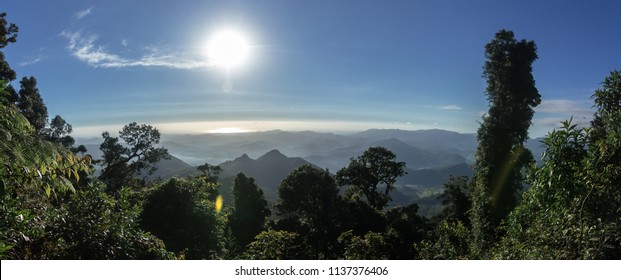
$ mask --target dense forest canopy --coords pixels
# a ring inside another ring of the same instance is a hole
[[[1,50],[16,45],[19,28],[0,16],[0,258],[5,259],[621,259],[621,71],[612,71],[592,96],[596,112],[590,126],[578,126],[570,118],[544,138],[545,153],[540,164],[535,163],[533,155],[525,146],[535,107],[541,103],[531,65],[538,57],[535,42],[516,39],[513,32],[501,29],[485,47],[484,76],[488,85],[486,92],[490,110],[483,117],[477,134],[478,142],[474,177],[451,177],[445,184],[441,199],[443,210],[431,218],[420,216],[418,204],[387,207],[397,178],[406,175],[404,162],[397,161],[397,155],[384,147],[371,147],[335,173],[310,165],[304,165],[291,172],[279,185],[276,204],[270,206],[256,181],[242,173],[235,177],[231,195],[233,202],[220,208],[223,194],[219,193],[218,178],[222,168],[206,164],[197,167],[201,175],[162,181],[146,180],[160,160],[170,158],[167,149],[159,145],[161,136],[156,127],[130,122],[114,137],[108,132],[102,132],[102,160],[94,161],[84,146],[75,147],[71,125],[58,115],[50,120],[35,77],[22,77],[17,91],[13,87],[17,78]]]

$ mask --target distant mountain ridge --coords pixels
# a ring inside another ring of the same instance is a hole
[[[162,135],[162,146],[166,147],[172,155],[171,159],[158,163],[159,169],[150,179],[165,179],[175,176],[182,177],[200,175],[195,166],[207,163],[220,166],[223,170],[220,176],[222,186],[221,191],[226,200],[231,198],[230,194],[234,178],[240,172],[254,178],[259,186],[263,189],[268,200],[275,201],[279,184],[291,171],[305,164],[310,164],[327,169],[333,174],[349,163],[350,159],[359,156],[370,147],[381,146],[393,151],[397,156],[397,160],[406,162],[407,175],[398,179],[398,185],[393,197],[396,204],[407,204],[413,202],[428,203],[427,212],[439,203],[435,197],[450,175],[458,176],[462,175],[471,176],[477,143],[475,134],[465,134],[441,130],[420,130],[412,131],[392,129],[372,129],[362,132],[344,135],[306,131],[298,132],[290,132],[278,130],[271,131],[233,134]],[[529,139],[527,144],[536,159],[540,159],[543,149],[540,139]],[[95,159],[100,157],[99,144],[90,144],[86,146]]]
[[[222,183],[225,184],[241,172],[247,176],[254,178],[256,182],[263,190],[268,199],[274,201],[277,197],[277,189],[283,179],[293,171],[299,167],[310,163],[302,158],[296,157],[291,158],[286,156],[277,150],[272,150],[255,160],[245,154],[231,161],[225,162],[219,165],[222,169],[220,176]]]

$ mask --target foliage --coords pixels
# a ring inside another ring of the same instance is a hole
[[[294,219],[299,222],[299,227],[294,231],[304,237],[304,242],[308,246],[310,255],[317,259],[329,259],[334,257],[337,237],[339,233],[338,228],[338,218],[340,202],[336,185],[333,177],[325,170],[318,169],[309,165],[304,165],[295,170],[283,180],[278,190],[279,198],[275,206],[277,213],[285,218]]]
[[[339,236],[338,241],[343,244],[345,248],[343,256],[344,259],[353,260],[384,260],[389,259],[389,246],[386,242],[382,234],[374,232],[367,232],[363,237],[353,235],[351,230],[345,232]]]
[[[533,41],[517,41],[512,31],[500,30],[492,41],[485,46],[485,54],[486,60],[483,73],[488,85],[486,90],[489,107],[489,113],[485,115],[477,133],[479,143],[475,157],[476,185],[472,195],[473,205],[471,213],[475,245],[482,258],[487,254],[487,250],[496,238],[496,228],[517,203],[517,192],[522,186],[522,169],[532,161],[532,154],[523,146],[528,137],[528,131],[534,112],[533,107],[537,106],[541,101],[532,73],[532,63],[537,59],[536,46]]]
[[[6,83],[1,84],[0,89],[3,93],[0,97],[0,104],[5,105],[17,103],[18,96],[13,87],[8,83],[16,79],[16,73],[5,59],[4,53],[0,51],[0,79]],[[9,24],[6,20],[6,13],[0,13],[0,49],[2,49],[11,43],[15,43],[16,41],[18,31],[18,27],[14,23]]]
[[[353,235],[360,236],[364,235],[368,232],[381,232],[385,231],[387,224],[386,216],[382,210],[379,210],[371,206],[367,203],[359,200],[346,200],[343,201],[339,217],[342,225],[343,229],[351,230]]]
[[[248,245],[246,251],[243,256],[244,259],[261,260],[286,260],[299,259],[302,252],[300,242],[300,236],[296,233],[284,231],[269,230],[262,232],[255,237],[253,242]]]
[[[267,207],[267,202],[264,197],[263,192],[256,184],[254,179],[246,177],[243,173],[239,173],[235,179],[233,190],[234,202],[234,209],[230,216],[229,220],[232,233],[235,242],[238,248],[245,248],[249,243],[253,241],[254,237],[264,230],[266,219],[270,216],[271,212]]]
[[[130,183],[135,176],[141,175],[142,171],[146,170],[149,175],[153,173],[156,169],[155,163],[163,159],[171,159],[166,148],[162,147],[154,147],[160,142],[160,132],[155,128],[149,125],[144,124],[138,125],[135,121],[123,127],[119,133],[119,137],[113,137],[107,132],[102,133],[103,142],[100,146],[103,156],[102,164],[103,168],[99,178],[108,185],[108,191],[114,192],[118,190],[123,186]],[[123,141],[125,145],[119,142],[119,138]]]
[[[20,89],[18,92],[19,97],[17,105],[21,113],[27,118],[29,122],[38,134],[45,126],[47,121],[48,115],[47,108],[45,105],[37,87],[37,82],[35,78],[31,76],[30,78],[23,77],[20,83]]]
[[[5,47],[10,43],[15,43],[19,29],[16,25],[12,23],[10,25],[6,20],[6,13],[2,12],[4,13],[0,13],[0,49],[4,48]]]
[[[471,207],[471,190],[473,186],[469,182],[469,178],[466,176],[462,176],[456,177],[450,176],[448,181],[444,185],[444,191],[439,197],[442,201],[444,207],[439,215],[440,219],[451,221],[461,221],[464,225],[469,226],[470,222],[468,215]]]
[[[69,201],[54,213],[53,223],[49,227],[47,240],[48,252],[45,258],[78,259],[169,259],[174,255],[166,251],[164,244],[161,240],[139,229],[137,221],[140,213],[140,208],[128,200],[128,189],[122,189],[117,200],[104,193],[102,185],[92,185],[88,188],[79,191],[71,197]]]
[[[71,148],[75,143],[74,138],[69,135],[73,132],[72,125],[66,122],[60,115],[56,115],[50,122],[48,127],[42,129],[40,134],[43,138],[47,140],[58,144],[62,146],[67,148]]]
[[[0,211],[0,257],[21,259],[33,257],[32,243],[44,234],[42,228],[46,225],[45,210],[50,207],[50,198],[75,190],[72,181],[79,181],[81,172],[87,174],[90,170],[90,157],[81,158],[74,155],[69,151],[37,137],[27,119],[11,105],[0,105],[0,198],[1,202]]]
[[[226,219],[224,215],[216,212],[214,201],[210,200],[207,189],[211,188],[207,182],[200,178],[190,179],[179,179],[173,178],[156,188],[149,193],[144,204],[140,224],[143,229],[150,232],[164,241],[167,249],[178,254],[183,254],[188,259],[218,259],[224,254],[224,248],[227,241],[224,237]]]
[[[411,259],[415,257],[415,249],[413,246],[414,243],[419,242],[423,240],[428,230],[428,220],[418,215],[419,206],[415,203],[414,203],[404,207],[401,206],[393,208],[386,212],[387,227],[384,234],[385,240],[390,249],[387,255],[390,259]]]
[[[32,188],[41,189],[49,196],[57,192],[63,193],[70,190],[74,190],[71,179],[79,180],[79,171],[90,171],[90,157],[81,158],[74,155],[66,149],[57,146],[49,142],[42,140],[35,135],[33,129],[23,115],[9,107],[3,107],[0,111],[0,136],[2,140],[0,144],[0,159],[3,163],[0,169],[0,194],[16,194],[23,190]]]
[[[336,178],[339,185],[350,185],[353,187],[347,190],[349,197],[359,197],[363,195],[367,202],[372,206],[380,210],[384,208],[391,199],[389,194],[393,189],[397,178],[406,174],[404,170],[405,162],[396,162],[396,155],[388,149],[381,147],[371,147],[356,159],[352,158],[350,164],[346,167],[337,172]]]
[[[203,164],[197,167],[197,170],[201,172],[203,177],[207,182],[216,183],[218,182],[219,176],[223,169],[219,166],[215,166],[208,163]]]
[[[442,220],[433,231],[433,236],[414,245],[417,252],[417,258],[422,259],[433,259],[443,260],[450,259],[454,260],[459,259],[466,259],[470,258],[470,244],[469,240],[470,236],[470,232],[464,224],[458,220],[454,221]]]
[[[621,192],[619,185],[621,178],[621,94],[621,75],[614,71],[603,83],[603,89],[597,90],[593,97],[597,108],[592,129],[579,128],[569,120],[562,123],[562,128],[551,132],[544,141],[546,147],[543,166],[533,167],[529,175],[529,181],[532,186],[524,195],[524,203],[509,216],[507,234],[495,253],[498,258],[543,259],[618,259],[621,255]]]

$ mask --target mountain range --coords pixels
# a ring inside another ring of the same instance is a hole
[[[477,143],[475,134],[465,134],[441,130],[420,130],[414,131],[383,129],[373,129],[357,133],[343,135],[334,133],[272,131],[234,134],[162,135],[162,145],[168,149],[173,158],[158,163],[158,170],[150,179],[160,178],[165,179],[175,176],[199,175],[195,166],[205,163],[220,166],[223,170],[220,176],[223,194],[225,201],[229,200],[234,177],[240,172],[254,178],[259,186],[263,189],[267,199],[272,202],[277,199],[277,188],[281,181],[294,169],[305,164],[311,164],[334,173],[348,164],[351,158],[357,157],[370,147],[382,146],[397,154],[397,160],[406,162],[407,175],[398,179],[397,189],[393,194],[393,204],[405,205],[414,202],[418,202],[422,212],[437,210],[439,201],[435,198],[442,190],[442,186],[449,176],[472,175],[472,167]],[[526,143],[538,160],[543,150],[540,139],[532,139]],[[85,144],[94,158],[100,157],[99,144]]]

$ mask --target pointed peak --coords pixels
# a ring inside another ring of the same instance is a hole
[[[243,160],[243,161],[252,160],[245,152],[243,155],[235,159],[234,161],[238,161]]]
[[[276,159],[277,159],[288,158],[278,150],[276,149],[274,149],[265,154],[256,160]]]

